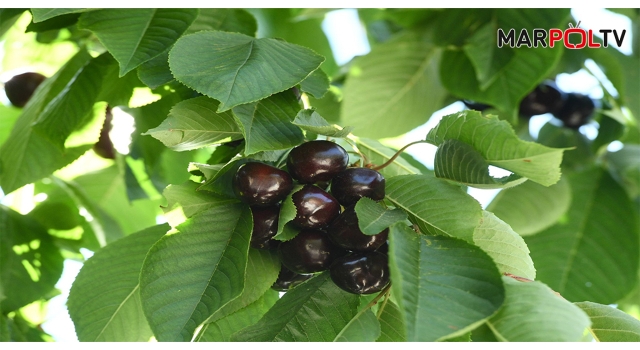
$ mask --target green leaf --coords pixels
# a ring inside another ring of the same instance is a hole
[[[387,301],[381,314],[380,315],[379,320],[381,331],[380,337],[375,341],[380,342],[406,342],[406,331],[403,316],[397,305],[391,301]]]
[[[365,138],[356,138],[356,144],[358,148],[364,155],[369,163],[377,165],[383,164],[393,157],[396,151],[381,144],[379,141]],[[387,179],[394,176],[410,174],[420,174],[421,171],[399,156],[389,165],[378,171]]]
[[[179,233],[164,236],[150,249],[144,262],[140,276],[140,289],[143,309],[153,333],[159,341],[190,341],[196,328],[215,312],[239,295],[244,287],[244,274],[246,267],[252,224],[251,213],[248,207],[238,204],[218,204],[194,216],[178,227]]]
[[[436,152],[434,164],[436,177],[452,180],[468,186],[484,189],[509,188],[520,184],[528,180],[516,174],[512,174],[499,178],[492,177],[489,172],[489,165],[480,153],[476,151],[473,147],[455,139],[449,139],[440,144]]]
[[[231,335],[258,322],[264,315],[275,303],[279,298],[278,292],[274,290],[269,290],[259,299],[246,307],[215,321],[204,325],[200,335],[197,339],[198,342],[227,342],[231,341]]]
[[[187,31],[187,33],[193,33],[206,30],[216,30],[241,33],[254,37],[257,30],[257,24],[256,20],[250,13],[243,9],[207,8],[200,8],[198,15]]]
[[[330,81],[328,76],[320,68],[310,74],[307,78],[300,83],[300,88],[302,91],[310,94],[317,99],[319,99],[323,97],[329,89],[330,85]]]
[[[334,339],[334,342],[373,342],[381,335],[381,327],[375,315],[370,309],[367,309],[352,318],[349,322]]]
[[[605,160],[613,177],[622,184],[632,198],[640,196],[640,145],[625,144],[623,148],[616,152],[607,152],[605,155]]]
[[[0,115],[2,115],[2,118],[0,118],[0,147],[6,141],[9,136],[14,125],[18,119],[21,113],[21,109],[13,107],[3,106],[5,105],[0,104]]]
[[[397,207],[407,212],[411,221],[417,225],[423,233],[442,234],[463,239],[471,243],[473,242],[473,234],[482,217],[482,211],[479,203],[460,188],[429,175],[401,175],[386,180],[386,199],[392,202]]]
[[[64,96],[65,86],[72,85],[77,72],[83,69],[91,57],[86,51],[82,50],[72,58],[53,76],[45,80],[38,88],[15,123],[10,135],[0,149],[0,186],[6,194],[24,185],[35,181],[72,162],[89,149],[92,145],[80,146],[63,150],[48,137],[34,130],[33,123],[37,121],[46,108],[55,104],[59,95]],[[57,128],[48,132],[55,133]]]
[[[590,330],[595,339],[600,342],[640,342],[640,321],[637,319],[611,306],[599,304],[591,302],[579,302],[574,304],[587,313],[591,321],[591,325]]]
[[[581,340],[584,331],[590,324],[589,318],[584,312],[555,293],[545,285],[539,282],[520,282],[508,277],[503,277],[506,293],[505,301],[499,312],[488,321],[489,326],[500,341],[523,342],[541,341],[546,342],[576,342]]]
[[[141,306],[139,278],[143,262],[149,249],[171,228],[165,224],[152,227],[133,234],[106,246],[85,262],[83,267],[73,283],[69,296],[68,303],[69,313],[75,325],[76,333],[80,341],[148,341],[153,335],[147,323]]]
[[[72,202],[51,200],[53,199],[48,199],[38,205],[27,215],[29,216],[37,221],[46,228],[50,228],[58,230],[70,230],[81,224],[82,217],[79,214],[77,206]]]
[[[330,87],[329,91],[325,93],[324,97],[320,99],[316,99],[312,96],[308,96],[309,103],[323,118],[329,122],[336,123],[340,122],[341,96],[340,90],[336,87]]]
[[[25,8],[5,8],[0,10],[0,40],[6,32],[12,28],[15,23],[19,20],[21,16],[27,9]]]
[[[344,98],[342,108],[342,120],[345,124],[354,126],[356,134],[372,138],[379,138],[399,135],[425,123],[433,112],[443,107],[446,91],[441,85],[437,70],[440,63],[441,50],[412,33],[405,34],[374,47],[371,52],[355,61],[351,67],[344,89]]]
[[[169,50],[165,50],[164,52],[153,58],[141,64],[137,69],[137,73],[140,80],[151,89],[155,89],[160,86],[168,83],[174,80],[174,78],[169,67],[168,58],[169,60]]]
[[[353,128],[349,127],[339,128],[338,126],[329,124],[324,118],[313,109],[304,109],[299,111],[292,123],[297,126],[306,131],[309,131],[318,134],[338,138],[343,138],[347,137]]]
[[[553,149],[539,144],[520,140],[509,124],[492,115],[484,116],[478,111],[469,110],[443,117],[439,124],[428,133],[426,140],[439,147],[446,141],[452,139],[464,142],[481,154],[488,164],[502,168],[546,186],[556,183],[560,178],[560,164],[562,160],[563,149]],[[434,166],[439,167],[438,162]]]
[[[173,106],[182,100],[178,93],[173,93],[164,96],[159,100],[150,104],[137,108],[124,108],[125,111],[134,117],[135,125],[135,130],[132,135],[132,141],[130,147],[130,156],[135,159],[143,158],[147,173],[154,182],[158,191],[162,191],[168,184],[165,176],[166,172],[162,167],[163,153],[169,152],[165,146],[159,141],[154,138],[142,134],[143,132],[156,127],[164,120]]]
[[[294,94],[290,91],[286,91],[269,97],[258,102],[244,105],[233,108],[233,113],[245,139],[245,155],[250,155],[262,151],[280,150],[290,148],[303,142],[304,138],[301,129],[291,123],[294,119],[300,109],[300,107]]]
[[[319,342],[332,341],[357,313],[359,301],[359,296],[343,291],[331,281],[329,274],[325,272],[305,282],[283,295],[258,323],[244,329],[231,337],[231,341],[256,341],[260,342],[271,341],[306,341]]]
[[[129,9],[125,11],[118,9],[107,9],[84,13],[79,20],[78,27],[92,31],[120,64],[120,77],[124,75],[141,64],[159,55],[173,44],[187,29],[195,19],[198,13],[198,9],[152,9]]]
[[[33,22],[36,23],[40,22],[59,16],[67,14],[76,13],[82,13],[91,11],[95,11],[97,9],[92,9],[84,8],[86,9],[70,8],[31,8],[30,10],[33,16]]]
[[[63,257],[46,230],[35,221],[8,208],[0,205],[0,285],[5,298],[0,300],[0,308],[4,314],[18,309],[45,296],[52,291],[62,273],[63,267]]]
[[[470,36],[467,43],[463,47],[464,51],[476,70],[476,78],[479,83],[480,90],[485,90],[494,80],[498,78],[500,70],[504,68],[513,57],[513,50],[506,46],[501,48],[497,48],[497,23],[493,21],[476,30],[474,34]],[[502,28],[503,30],[508,31],[508,28]]]
[[[571,189],[566,179],[561,178],[559,182],[554,185],[546,187],[531,181],[527,181],[521,185],[502,191],[496,196],[488,206],[487,210],[494,213],[495,215],[506,223],[516,232],[522,236],[532,235],[541,231],[555,224],[567,211],[571,202]]]
[[[159,207],[161,201],[157,198],[153,199],[138,200],[130,202],[127,196],[124,174],[115,165],[93,172],[87,173],[72,180],[74,184],[86,199],[96,207],[96,211],[101,211],[110,216],[111,220],[115,220],[122,229],[123,233],[126,235],[136,232],[156,224],[156,217],[162,213]],[[121,238],[119,237],[111,237],[108,241],[114,238]],[[84,204],[85,207],[89,204]]]
[[[589,168],[581,172],[572,174],[568,178],[572,193],[572,201],[569,210],[557,224],[535,235],[524,237],[537,270],[537,278],[572,302],[586,300],[606,304],[614,303],[629,293],[636,283],[640,256],[640,227],[637,208],[628,198],[623,188],[604,171],[597,168]]]
[[[210,316],[205,322],[208,323],[215,322],[244,308],[253,303],[263,296],[269,290],[276,280],[279,274],[281,268],[281,264],[276,254],[269,251],[254,249],[249,250],[246,272],[244,278],[245,282],[245,286],[241,294],[236,298]]]
[[[389,265],[392,283],[392,290],[398,302],[407,331],[407,341],[433,341],[442,340],[465,334],[486,320],[500,308],[504,299],[504,288],[497,268],[489,256],[477,247],[455,238],[440,236],[419,235],[404,224],[396,224],[390,228],[389,241]]]
[[[492,213],[487,211],[483,211],[483,217],[480,224],[475,230],[473,238],[475,244],[483,250],[493,259],[501,273],[508,273],[535,281],[536,274],[532,259],[529,254],[529,250],[523,239],[507,224],[498,218]]]
[[[213,206],[218,205],[222,202],[231,203],[237,202],[237,200],[229,199],[222,199],[208,192],[200,191],[196,191],[200,184],[190,181],[189,181],[179,185],[170,185],[163,191],[163,195],[167,200],[167,205],[163,207],[163,211],[167,213],[181,206],[182,211],[187,218],[191,217]]]
[[[289,194],[282,202],[280,209],[278,223],[278,227],[276,235],[274,235],[273,239],[284,241],[292,239],[298,234],[299,230],[289,223],[296,217],[297,213],[297,208],[293,202],[292,195],[304,187],[301,185],[296,185]]]
[[[143,134],[152,136],[174,151],[185,151],[222,143],[243,138],[242,134],[238,128],[231,112],[216,113],[219,102],[206,97],[198,97],[183,101],[173,106],[168,117],[157,127],[149,130]]]
[[[257,39],[243,34],[217,31],[206,31],[184,36],[177,41],[170,53],[169,62],[172,71],[177,80],[197,91],[220,101],[218,112],[223,112],[239,105],[254,102],[297,85],[321,65],[324,58],[306,48],[274,39],[267,38]]]
[[[407,213],[400,209],[388,210],[369,198],[363,197],[355,204],[355,209],[358,220],[359,229],[366,235],[375,235],[394,224],[398,222],[404,222],[407,218]]]

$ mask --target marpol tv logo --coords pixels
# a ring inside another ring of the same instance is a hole
[[[497,45],[500,49],[505,45],[515,48],[525,47],[532,48],[536,48],[540,47],[545,48],[549,47],[552,48],[556,45],[563,44],[566,48],[571,49],[594,48],[607,47],[612,44],[621,47],[626,33],[626,29],[619,33],[614,29],[601,29],[597,31],[603,35],[603,43],[594,42],[593,30],[587,30],[579,28],[580,22],[574,27],[570,22],[568,28],[564,30],[553,28],[548,30],[542,29],[533,29],[532,34],[526,29],[522,29],[518,35],[516,35],[516,30],[512,28],[507,33],[501,27],[497,31]]]

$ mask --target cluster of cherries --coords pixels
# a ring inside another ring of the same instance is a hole
[[[522,100],[519,106],[519,114],[524,118],[528,119],[535,115],[550,113],[556,118],[562,121],[564,126],[569,128],[576,129],[589,122],[594,113],[595,105],[593,100],[589,96],[577,93],[568,93],[561,91],[553,81],[545,81],[539,85]],[[463,101],[467,107],[481,111],[491,106],[467,101]]]
[[[287,158],[287,171],[259,162],[247,162],[239,167],[232,182],[237,198],[251,206],[254,223],[250,246],[259,249],[276,249],[282,265],[279,276],[272,288],[281,291],[285,291],[312,277],[316,273],[328,270],[334,283],[345,291],[357,294],[369,294],[381,291],[389,282],[388,259],[386,253],[388,228],[375,235],[366,235],[360,230],[354,207],[359,198],[367,197],[378,202],[385,197],[385,179],[378,171],[364,167],[348,167],[349,159],[347,152],[339,145],[330,141],[317,140],[305,143],[292,149]],[[284,242],[272,239],[277,232],[281,201],[291,193],[294,187],[294,181],[304,186],[291,195],[297,214],[291,222],[299,231],[296,237]]]

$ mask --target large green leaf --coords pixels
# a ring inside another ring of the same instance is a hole
[[[244,287],[244,279],[252,225],[251,213],[248,207],[238,204],[230,204],[223,202],[194,216],[177,228],[180,232],[162,237],[150,250],[144,262],[140,276],[140,289],[143,309],[155,336],[160,341],[190,341],[197,327],[216,311],[239,295]]]
[[[597,341],[604,342],[640,342],[640,320],[637,319],[611,306],[588,302],[574,303],[579,307],[588,315],[591,320],[591,333]]]
[[[563,149],[555,149],[531,142],[524,141],[518,138],[511,126],[505,121],[501,121],[495,116],[483,116],[480,112],[469,110],[443,117],[439,124],[428,133],[426,140],[431,143],[440,147],[448,140],[452,139],[460,141],[470,146],[476,151],[481,154],[487,164],[493,165],[502,168],[546,186],[556,183],[560,178],[560,165],[562,158]],[[463,171],[452,174],[451,180],[460,181],[455,175],[466,177],[470,175]],[[462,169],[469,164],[461,164],[456,167]],[[475,158],[468,158],[469,162]],[[435,167],[440,166],[437,161]]]
[[[335,285],[331,280],[329,274],[325,272],[305,282],[283,295],[258,323],[246,328],[232,336],[231,341],[256,341],[260,342],[271,341],[309,341],[318,342],[333,341],[343,328],[348,325],[352,318],[356,315],[359,302],[359,296],[344,291]]]
[[[152,227],[133,234],[106,246],[85,262],[83,267],[74,282],[69,295],[68,304],[69,313],[74,323],[77,336],[80,341],[148,341],[153,334],[147,323],[141,306],[139,278],[144,259],[148,251],[169,229],[169,225],[164,224]]]
[[[585,330],[590,324],[589,318],[584,312],[555,293],[545,285],[539,282],[520,282],[508,277],[503,277],[506,293],[504,304],[498,313],[487,322],[499,341],[524,342],[540,341],[545,342],[556,342],[563,341],[576,342],[581,340]]]
[[[472,243],[474,231],[482,217],[482,211],[479,203],[460,188],[429,175],[401,175],[386,180],[386,199],[392,202],[397,208],[401,208],[409,214],[409,218],[425,233],[440,234],[461,238]]]
[[[170,47],[187,29],[195,19],[198,13],[198,9],[150,9],[136,8],[125,10],[119,9],[107,9],[85,13],[81,16],[78,24],[79,28],[92,31],[120,64],[120,77],[124,75],[141,64],[157,56]]]
[[[375,341],[379,342],[402,342],[406,341],[406,331],[402,313],[396,304],[391,301],[387,301],[381,314],[380,313],[379,321],[381,329],[380,337]]]
[[[243,34],[218,31],[205,31],[184,36],[177,41],[170,53],[169,64],[176,79],[197,91],[220,101],[218,112],[222,112],[239,105],[254,102],[292,87],[299,83],[320,66],[324,58],[303,47],[270,38],[257,39]]]
[[[0,300],[0,308],[4,313],[8,313],[39,299],[51,292],[62,273],[63,265],[63,257],[46,230],[34,220],[5,207],[0,205],[0,288],[4,298]]]
[[[291,123],[294,119],[300,109],[300,107],[294,94],[290,91],[285,91],[254,103],[246,104],[233,108],[233,113],[245,139],[245,155],[249,155],[262,151],[266,151],[286,149],[300,144],[304,139],[301,129]]]
[[[172,107],[168,117],[157,127],[149,130],[142,135],[149,135],[164,143],[168,147],[175,151],[182,151],[195,149],[239,139],[243,137],[235,122],[231,112],[216,113],[219,102],[206,97],[198,97],[178,103]]]
[[[490,203],[487,209],[509,225],[514,231],[523,236],[534,234],[543,230],[556,223],[567,211],[571,202],[571,190],[568,182],[563,177],[559,182],[554,185],[546,187],[531,181],[528,181],[516,187],[501,191]]]
[[[493,259],[501,273],[508,273],[529,279],[534,280],[536,275],[532,259],[529,254],[529,250],[523,239],[507,224],[498,218],[492,213],[487,211],[483,211],[483,217],[481,223],[475,230],[473,238],[475,244],[483,250]]]
[[[504,289],[499,272],[491,258],[477,247],[458,239],[442,236],[428,236],[418,234],[402,223],[390,227],[389,244],[389,266],[391,274],[392,290],[398,302],[407,331],[407,341],[435,341],[455,337],[466,333],[485,321],[499,309],[504,300]]]
[[[590,301],[606,304],[614,303],[629,293],[636,283],[640,256],[640,227],[637,208],[628,198],[623,188],[602,169],[592,168],[568,176],[572,194],[572,203],[566,215],[555,225],[535,235],[525,238],[537,270],[537,278],[545,283],[571,301]]]
[[[73,78],[92,58],[86,51],[82,50],[72,58],[53,76],[45,80],[38,88],[15,123],[10,135],[0,149],[0,184],[5,195],[24,185],[35,181],[70,163],[89,149],[91,145],[81,146],[63,150],[43,134],[35,132],[32,124],[37,121],[41,114],[47,107],[56,103],[56,96],[64,92],[65,87],[69,84],[73,85]]]
[[[377,46],[368,54],[355,61],[351,67],[344,89],[344,98],[342,106],[342,122],[353,127],[357,135],[373,138],[379,138],[399,135],[425,123],[433,112],[443,107],[446,91],[441,85],[437,70],[440,62],[441,50],[421,38],[418,34],[406,33],[401,36]]]
[[[249,305],[233,313],[219,319],[211,323],[205,324],[200,334],[196,340],[199,342],[226,342],[231,341],[231,336],[235,333],[258,322],[263,316],[275,303],[279,298],[278,292],[274,290],[269,290],[261,297],[256,301]]]

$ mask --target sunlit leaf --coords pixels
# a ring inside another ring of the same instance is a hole
[[[171,228],[166,224],[153,227],[133,234],[115,242],[100,250],[86,262],[76,278],[69,295],[68,306],[70,315],[74,323],[79,341],[148,341],[153,334],[146,321],[141,305],[139,283],[139,277],[142,264],[147,253],[151,246]]]

